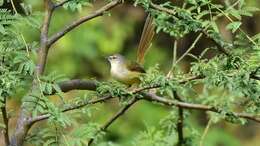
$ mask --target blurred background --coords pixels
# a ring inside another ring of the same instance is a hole
[[[140,38],[145,19],[147,14],[139,7],[135,7],[129,2],[114,8],[109,14],[92,20],[82,25],[69,33],[55,44],[50,50],[46,73],[56,72],[62,74],[71,79],[96,79],[100,81],[105,81],[110,80],[109,71],[109,65],[105,58],[107,56],[116,53],[122,54],[131,60],[135,60],[138,43]],[[133,107],[110,127],[105,137],[106,139],[124,146],[131,145],[138,134],[142,131],[146,130],[146,127],[158,127],[161,120],[169,113],[170,109],[142,101],[138,103]],[[260,123],[249,122],[246,126],[241,126],[224,122],[219,122],[219,124],[213,124],[210,128],[205,140],[205,146],[260,146]],[[174,42],[175,39],[163,33],[159,33],[154,37],[152,46],[145,59],[145,68],[154,67],[157,63],[161,70],[166,73],[170,70],[172,58]],[[50,31],[50,35],[54,34],[59,31],[67,24],[76,19],[87,14],[105,4],[102,0],[96,0],[92,6],[82,7],[81,11],[77,10],[71,12],[62,8],[56,11],[51,22]],[[91,107],[92,116],[82,114],[76,118],[78,123],[78,127],[89,122],[96,122],[103,123],[114,113],[118,110],[119,106],[114,100],[105,104],[100,104],[97,108]],[[194,110],[189,116],[185,122],[195,127],[199,134],[201,135],[208,121],[206,114]],[[242,29],[251,36],[260,32],[260,13],[256,13],[253,17],[243,17],[243,22]],[[21,9],[19,3],[23,3],[30,4],[34,12],[43,10],[42,0],[14,0],[19,13],[23,14],[22,7]],[[195,38],[197,34],[190,34],[178,40],[178,56],[181,56],[184,51],[188,48]],[[39,30],[35,29],[25,29],[22,30],[27,42],[39,41]],[[228,40],[232,40],[232,34],[224,28],[228,22],[224,17],[219,20],[218,26],[223,36]],[[191,53],[197,55],[206,47],[212,45],[210,41],[206,38],[202,38]],[[192,58],[187,57],[180,62],[178,67],[185,72],[188,72]],[[87,91],[72,91],[64,95],[68,98],[84,96]],[[246,0],[247,5],[255,6],[260,8],[260,0]],[[19,104],[19,100],[14,100],[7,104],[9,108],[15,109]],[[219,52],[212,50],[207,53],[205,57],[211,58]],[[38,18],[42,20],[42,14],[35,13]],[[12,9],[11,5],[7,4],[2,7]],[[14,120],[17,113],[14,113],[14,117],[10,124],[14,124]],[[180,3],[180,0],[175,3]],[[76,112],[71,112],[72,115]]]

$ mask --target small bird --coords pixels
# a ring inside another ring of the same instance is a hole
[[[113,78],[125,84],[130,85],[136,84],[140,83],[140,75],[141,75],[146,72],[145,71],[141,64],[143,64],[145,54],[150,47],[152,39],[154,35],[154,28],[153,19],[148,14],[143,30],[139,44],[137,52],[137,62],[131,62],[126,60],[123,55],[118,54],[112,55],[107,58],[110,63],[111,67],[110,71]]]
[[[111,67],[110,72],[112,77],[117,80],[125,84],[130,85],[141,82],[139,78],[141,74],[145,73],[145,71],[141,65],[135,62],[128,62],[123,56],[119,54],[114,54],[116,55],[109,56],[108,59],[111,65]]]

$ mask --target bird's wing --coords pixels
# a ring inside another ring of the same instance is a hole
[[[136,72],[145,73],[145,71],[143,67],[139,64],[136,62],[131,62],[127,63],[127,66],[128,70]]]
[[[149,48],[151,44],[151,42],[155,32],[154,33],[155,25],[153,23],[153,18],[149,15],[151,14],[149,14],[146,19],[146,20],[142,33],[138,48],[137,53],[137,62],[141,64],[143,64],[144,60],[145,53],[146,53]]]

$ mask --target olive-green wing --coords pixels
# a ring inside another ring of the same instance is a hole
[[[151,44],[151,42],[155,32],[154,33],[155,25],[153,23],[153,18],[149,15],[151,14],[149,14],[146,19],[146,20],[143,30],[139,44],[137,52],[137,61],[138,63],[143,64],[144,60],[145,53],[146,53],[149,48]]]
[[[127,68],[131,71],[143,73],[145,73],[145,71],[143,67],[139,64],[136,62],[130,62],[127,64]]]

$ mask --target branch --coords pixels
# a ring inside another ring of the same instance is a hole
[[[123,107],[114,115],[101,127],[100,131],[106,131],[109,126],[114,122],[128,110],[132,105],[138,101],[138,100],[137,98],[133,98],[127,103],[128,104]],[[91,138],[88,143],[88,146],[89,146],[93,143],[94,139],[95,138]]]
[[[144,99],[148,101],[151,101],[161,103],[165,105],[171,106],[175,106],[184,108],[188,109],[192,109],[206,111],[210,111],[218,113],[222,113],[220,112],[222,111],[214,107],[206,105],[198,104],[189,103],[177,101],[171,100],[158,96],[154,94],[148,93],[142,93],[143,96],[144,94]],[[245,113],[239,113],[233,112],[234,115],[238,117],[248,119],[253,121],[258,122],[260,123],[260,117],[258,116],[253,115]]]
[[[68,92],[68,91],[77,89],[78,90],[96,90],[97,84],[97,82],[89,80],[85,80],[75,79],[73,80],[66,81],[59,83],[59,85],[60,89],[64,92]],[[53,93],[54,95],[54,92]]]
[[[66,34],[78,26],[83,23],[99,16],[101,16],[105,14],[106,12],[107,11],[113,8],[122,2],[120,1],[122,0],[114,0],[112,1],[106,5],[95,11],[90,14],[79,19],[75,21],[70,24],[69,24],[62,30],[51,37],[48,41],[48,45],[49,47],[61,38]]]
[[[54,9],[53,9],[54,7],[53,2],[52,4],[51,0],[44,0],[45,10],[45,14],[43,23],[41,31],[40,40],[40,47],[39,51],[37,55],[38,55],[37,66],[35,75],[39,75],[43,74],[43,72],[45,68],[48,52],[49,47],[48,44],[48,37],[49,27],[51,19],[52,14]]]
[[[44,4],[45,12],[43,24],[41,29],[40,42],[40,48],[37,55],[37,63],[36,68],[34,73],[35,75],[33,81],[32,87],[30,92],[35,89],[38,85],[38,83],[37,85],[39,75],[42,75],[44,71],[46,63],[46,61],[48,53],[48,34],[51,17],[54,9],[53,8],[53,4],[51,0],[44,0]],[[25,138],[30,128],[30,126],[27,120],[29,117],[29,116],[26,110],[26,107],[22,105],[21,108],[18,119],[16,124],[16,128],[14,133],[12,136],[10,143],[11,146],[19,146],[23,145],[24,141]]]
[[[54,9],[56,9],[71,1],[72,0],[64,0],[54,5]]]
[[[133,93],[137,93],[143,91],[151,89],[153,89],[161,87],[161,86],[159,83],[158,85],[154,85],[145,87],[138,88],[133,91]],[[189,77],[184,80],[181,80],[177,82],[180,84],[184,84],[190,81],[202,79],[204,78],[201,76],[191,76],[193,77]]]
[[[98,103],[106,101],[114,97],[111,96],[107,96],[93,100],[89,101],[85,101],[85,102],[73,105],[70,105],[70,106],[63,109],[62,112],[66,112],[71,111],[77,109],[79,109],[87,105],[95,104]],[[31,119],[28,121],[31,126],[35,123],[40,121],[48,119],[51,115],[47,113],[42,115],[41,115]]]
[[[9,125],[8,127],[9,120],[6,107],[6,97],[4,97],[4,99],[3,104],[4,104],[1,108],[2,116],[5,127],[4,130],[4,134],[5,142],[6,146],[8,146],[10,142],[9,139]]]

